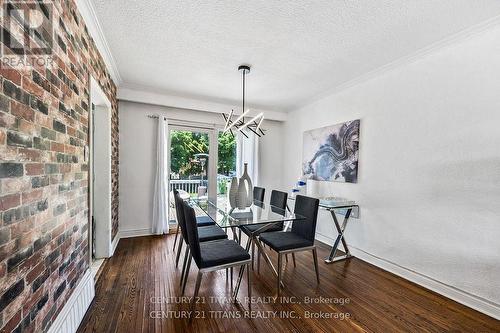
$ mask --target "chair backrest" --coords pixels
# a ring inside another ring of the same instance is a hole
[[[259,205],[264,201],[265,191],[265,189],[260,187],[254,187],[253,190],[253,198],[254,204]]]
[[[270,205],[284,210],[286,209],[287,201],[287,195],[289,195],[285,192],[274,190],[272,190],[271,194]]]
[[[184,201],[180,196],[179,192],[175,189],[173,191],[174,194],[175,208],[177,220],[181,230],[181,234],[184,240],[184,241],[188,242],[186,230],[186,225],[184,213],[183,205],[182,205]]]
[[[292,227],[292,232],[314,243],[319,205],[319,199],[298,195],[297,194],[295,205],[294,212],[305,217],[305,220],[298,220],[293,222]]]
[[[186,202],[182,201],[182,206],[184,211],[184,215],[186,223],[186,230],[188,242],[191,252],[193,258],[199,267],[201,261],[201,257],[200,244],[198,234],[198,230],[196,216],[194,209]]]

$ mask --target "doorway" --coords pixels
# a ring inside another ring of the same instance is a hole
[[[112,225],[111,208],[112,204],[111,165],[111,158],[112,154],[111,141],[111,103],[94,78],[91,78],[91,87],[90,92],[91,108],[89,116],[89,227],[89,251],[92,274],[96,274],[104,258],[111,257],[113,250],[111,235]]]
[[[227,196],[231,178],[236,175],[236,139],[229,133],[223,133],[220,129],[210,128],[170,125],[169,130],[169,191],[178,190],[183,199],[194,198],[207,198],[213,201],[225,198]],[[169,219],[170,224],[176,224],[175,212],[173,204],[173,198],[171,197],[171,207]]]

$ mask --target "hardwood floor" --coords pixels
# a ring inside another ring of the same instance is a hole
[[[311,253],[296,253],[296,269],[291,259],[287,264],[284,276],[285,287],[281,295],[291,303],[268,302],[264,297],[276,296],[276,279],[262,261],[260,275],[253,271],[252,295],[255,301],[252,305],[253,318],[223,318],[223,316],[243,316],[249,305],[243,300],[247,296],[246,273],[239,294],[240,305],[222,301],[231,295],[230,283],[226,281],[225,271],[204,274],[200,290],[200,302],[196,306],[196,313],[200,318],[194,318],[190,324],[186,319],[172,318],[189,310],[187,302],[177,302],[172,298],[180,296],[179,285],[181,267],[175,269],[175,256],[172,250],[174,235],[160,237],[144,237],[121,240],[114,256],[107,261],[96,287],[96,296],[77,332],[259,332],[263,333],[282,332],[500,332],[500,322],[355,258],[343,262],[327,265],[320,260],[320,286],[316,282]],[[197,268],[192,264],[185,296],[193,296]],[[321,297],[338,304],[307,304],[307,297],[319,302]],[[315,315],[332,315],[331,319],[307,318],[308,313]],[[328,249],[320,244],[318,251],[319,258],[326,256]],[[276,257],[271,253],[271,259],[276,262]],[[297,318],[285,318],[293,315]],[[219,302],[213,300],[220,297]],[[271,316],[266,319],[261,316]]]

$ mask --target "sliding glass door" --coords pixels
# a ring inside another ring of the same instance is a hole
[[[178,190],[184,199],[206,197],[213,201],[223,199],[227,196],[231,178],[236,175],[236,139],[229,133],[223,133],[217,129],[183,126],[171,126],[169,128],[169,181],[169,188],[171,196],[171,208],[173,207],[172,189]],[[171,209],[170,216],[170,221],[175,224],[175,210]]]
[[[232,177],[236,176],[236,139],[229,133],[223,133],[222,131],[218,131],[217,140],[218,138],[217,147],[217,199],[224,199],[227,195]]]

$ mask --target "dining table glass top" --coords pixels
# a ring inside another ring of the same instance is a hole
[[[255,224],[263,224],[302,220],[306,218],[304,216],[290,212],[288,209],[283,209],[261,202],[255,200],[251,206],[243,209],[236,208],[232,208],[228,199],[219,197],[216,201],[207,198],[191,199],[190,201],[198,207],[204,213],[213,219],[221,228],[225,228],[239,226]]]

